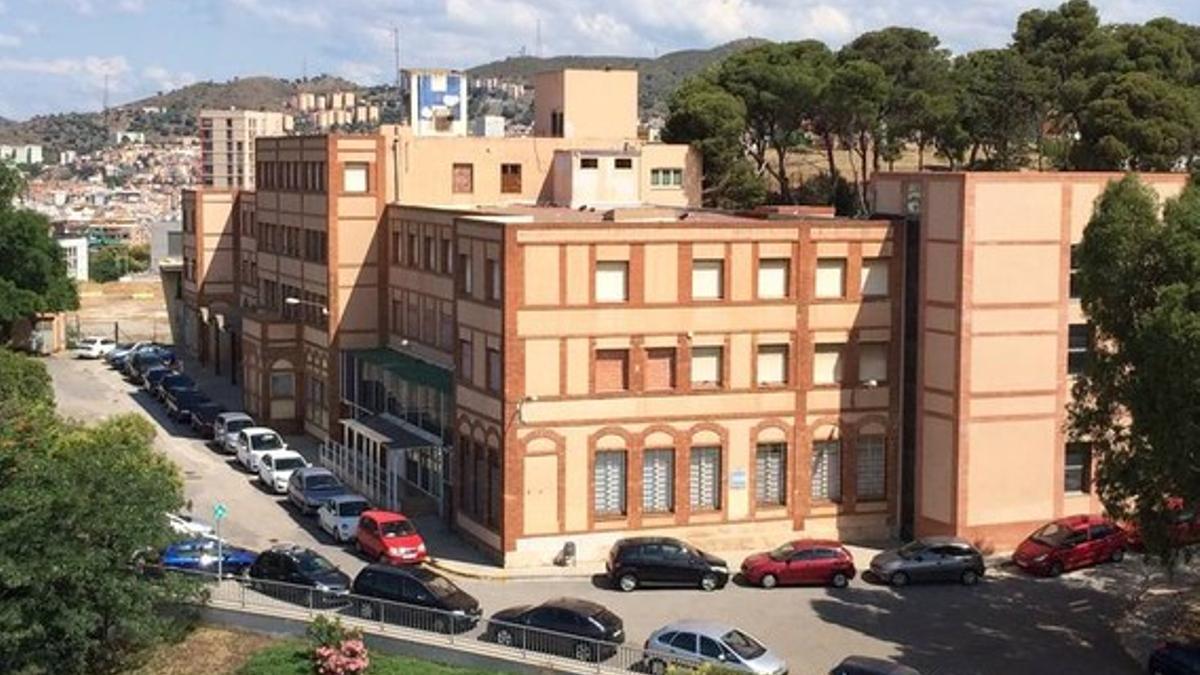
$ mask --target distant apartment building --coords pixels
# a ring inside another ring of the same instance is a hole
[[[63,249],[68,278],[81,282],[89,280],[89,241],[87,237],[61,237],[56,239],[59,246]]]
[[[200,185],[221,189],[253,189],[255,182],[254,143],[257,138],[283,135],[292,129],[292,118],[284,113],[240,110],[201,110],[199,117],[199,131],[201,147]]]
[[[353,91],[336,91],[318,94],[311,92],[302,92],[295,95],[289,100],[289,106],[313,128],[322,131],[354,125],[377,125],[380,120],[380,110],[378,105],[365,102]]]
[[[416,136],[466,136],[468,131],[467,110],[469,94],[468,80],[463,72],[455,70],[425,69],[403,71],[401,81],[402,85],[401,94],[406,122]]]
[[[125,130],[120,130],[112,132],[112,137],[113,143],[117,145],[128,144],[143,144],[147,141],[144,132],[131,131]]]
[[[23,144],[21,145],[0,145],[0,161],[10,161],[14,163],[27,165],[40,164],[44,162],[43,151],[43,146],[34,144]]]

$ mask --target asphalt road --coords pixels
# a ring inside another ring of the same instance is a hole
[[[1141,563],[1131,560],[1056,579],[1033,579],[1004,569],[992,571],[979,586],[914,586],[897,591],[856,579],[848,589],[794,588],[766,590],[735,585],[714,593],[688,590],[648,590],[625,594],[608,589],[598,580],[583,579],[520,581],[455,580],[460,586],[477,597],[488,616],[501,608],[574,595],[600,602],[623,618],[630,644],[639,644],[657,627],[682,618],[709,618],[733,624],[754,635],[788,661],[793,675],[824,674],[846,654],[862,654],[890,658],[919,669],[924,675],[1085,675],[1142,672],[1120,648],[1109,625],[1118,618],[1142,574]],[[220,534],[234,543],[256,549],[287,541],[315,548],[352,575],[367,564],[351,550],[332,544],[311,519],[297,514],[279,497],[265,493],[231,458],[216,453],[186,431],[172,425],[154,402],[99,363],[56,357],[47,360],[62,414],[85,421],[125,412],[146,414],[163,428],[155,444],[181,468],[187,496],[196,514],[208,514],[219,500],[230,510]]]

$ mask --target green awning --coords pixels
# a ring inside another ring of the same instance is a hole
[[[364,350],[348,350],[349,354],[361,362],[373,364],[397,375],[407,381],[430,387],[449,395],[453,394],[454,379],[451,371],[414,357],[386,348],[376,348]]]

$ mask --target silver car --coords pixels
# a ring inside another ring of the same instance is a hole
[[[971,543],[962,538],[946,536],[931,536],[911,542],[897,549],[878,554],[871,560],[870,571],[877,579],[895,586],[904,586],[914,582],[956,581],[966,585],[974,585],[985,573],[984,557]]]
[[[747,633],[726,624],[711,621],[685,620],[666,625],[652,633],[645,645],[644,666],[652,675],[664,675],[672,664],[692,669],[707,662],[724,669],[761,675],[786,675],[788,671],[787,663]]]
[[[216,417],[213,424],[213,444],[221,452],[227,454],[236,454],[236,442],[238,432],[243,429],[255,426],[255,422],[251,416],[242,412],[223,412]]]

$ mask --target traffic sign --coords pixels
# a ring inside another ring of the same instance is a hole
[[[227,509],[224,504],[218,503],[214,506],[213,511],[214,519],[218,521],[224,519],[227,514]]]

